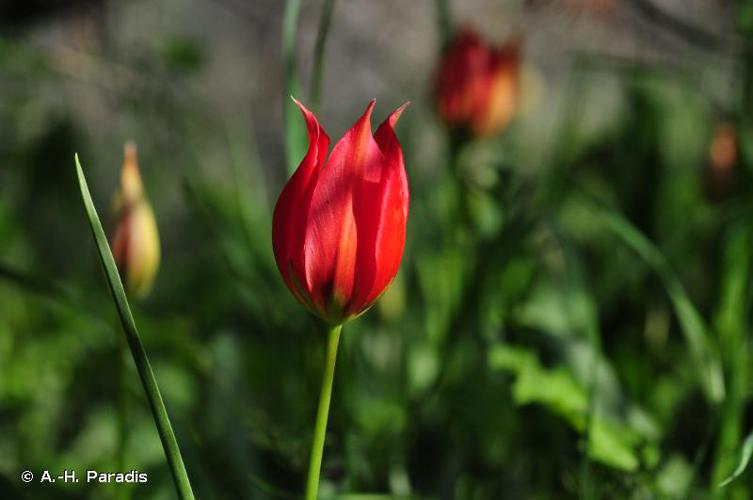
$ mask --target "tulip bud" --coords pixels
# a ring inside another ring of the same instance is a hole
[[[371,102],[361,117],[334,147],[328,159],[329,137],[312,113],[295,100],[307,124],[309,144],[308,152],[280,195],[275,207],[273,219],[273,248],[278,268],[287,286],[299,302],[330,325],[338,325],[360,314],[370,307],[387,287],[397,273],[404,249],[409,200],[409,194],[401,147],[394,132],[394,127],[405,105],[394,111],[372,136],[370,118],[375,102]]]
[[[520,43],[517,38],[513,38],[500,48],[490,47],[478,34],[468,29],[459,32],[445,49],[436,77],[434,93],[438,114],[445,124],[452,129],[474,137],[490,136],[504,129],[516,113],[519,99]]]
[[[129,142],[125,146],[120,186],[115,201],[116,225],[110,243],[114,258],[128,294],[135,299],[146,297],[151,288],[160,262],[160,245],[157,227],[153,211],[144,193],[138,165],[135,145]]]
[[[707,196],[713,201],[720,201],[730,194],[733,188],[736,174],[735,167],[737,163],[738,151],[737,136],[734,126],[729,123],[722,123],[716,127],[709,150],[708,161],[704,173],[704,185]]]

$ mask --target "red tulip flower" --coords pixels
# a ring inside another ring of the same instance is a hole
[[[476,33],[469,29],[464,29],[458,33],[445,50],[436,77],[434,90],[437,110],[440,117],[449,127],[474,137],[480,137],[492,135],[504,129],[513,117],[518,107],[519,93],[519,41],[513,38],[500,48],[492,48]]]
[[[409,201],[409,193],[401,148],[393,128],[406,105],[401,106],[388,116],[372,136],[370,118],[376,101],[370,103],[364,113],[336,144],[327,158],[330,139],[313,114],[296,100],[307,124],[309,143],[308,152],[280,195],[275,207],[273,221],[273,247],[277,265],[287,286],[299,302],[330,325],[339,325],[365,311],[383,292],[397,273],[404,249]]]

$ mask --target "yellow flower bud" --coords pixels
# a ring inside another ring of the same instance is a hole
[[[130,142],[125,145],[123,163],[119,190],[115,199],[116,225],[110,243],[114,258],[127,292],[131,298],[139,299],[145,297],[151,289],[160,262],[160,242],[154,213],[145,195],[139,170],[135,145]]]

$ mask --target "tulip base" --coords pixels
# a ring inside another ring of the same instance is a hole
[[[327,346],[324,371],[317,413],[311,450],[305,496],[306,500],[317,500],[323,453],[332,391],[337,354],[342,325],[327,328]]]

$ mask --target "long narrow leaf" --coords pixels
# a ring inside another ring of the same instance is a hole
[[[753,455],[753,432],[751,432],[745,440],[742,447],[738,464],[734,472],[727,478],[723,482],[719,484],[719,488],[722,488],[726,486],[741,475],[746,469]]]
[[[747,395],[749,364],[747,341],[748,324],[746,303],[750,293],[750,231],[747,221],[742,220],[730,227],[723,238],[724,249],[718,274],[720,278],[717,306],[713,316],[714,320],[713,324],[727,378],[727,398],[721,415],[715,453],[716,459],[712,470],[711,479],[713,484],[718,484],[726,478],[736,461],[737,450],[744,437],[739,425],[743,420]]]
[[[106,237],[92,200],[84,174],[77,155],[75,157],[77,174],[83,202],[91,229],[119,317],[125,335],[145,391],[175,484],[178,495],[181,500],[194,500],[193,494],[183,461],[159,388],[136,327],[119,274]]]
[[[0,261],[0,283],[7,282],[19,288],[24,292],[49,300],[54,304],[80,311],[86,313],[90,318],[100,324],[106,329],[112,327],[95,308],[75,291],[45,277],[36,276],[14,268]]]
[[[325,0],[320,20],[314,51],[314,56],[313,73],[311,87],[311,102],[314,112],[319,111],[319,106],[321,102],[321,90],[323,75],[324,59],[327,40],[333,12],[335,0]]]
[[[437,17],[437,25],[439,34],[443,45],[447,44],[451,36],[451,25],[450,12],[447,0],[435,0]]]
[[[653,243],[619,214],[591,206],[592,211],[610,231],[636,252],[659,276],[669,296],[688,346],[699,372],[700,382],[708,398],[716,404],[725,398],[725,386],[718,351],[708,336],[708,329],[699,313],[692,303],[681,283],[665,258]]]
[[[303,120],[299,116],[299,112],[289,96],[301,96],[301,87],[296,68],[296,60],[295,56],[298,15],[300,10],[300,0],[288,0],[285,7],[282,31],[282,52],[284,63],[284,74],[282,98],[286,164],[289,175],[294,172],[298,163],[304,156],[307,145],[307,138]]]
[[[67,303],[72,301],[71,292],[63,287],[59,284],[42,277],[33,276],[23,271],[14,268],[7,264],[0,262],[0,280],[7,281],[31,293]]]

